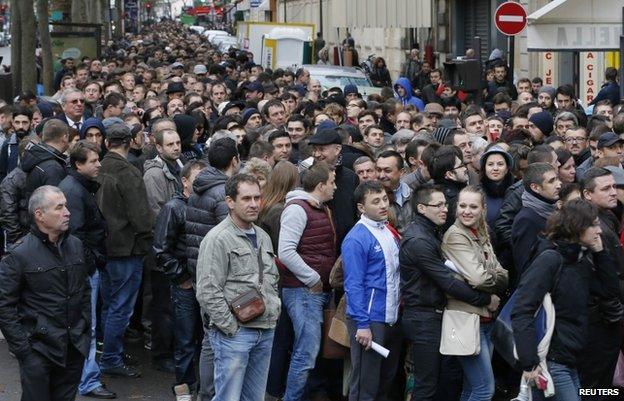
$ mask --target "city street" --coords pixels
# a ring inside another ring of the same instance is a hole
[[[141,362],[139,368],[142,372],[142,377],[138,379],[113,379],[107,378],[103,379],[109,389],[116,392],[119,400],[140,400],[169,401],[174,399],[171,389],[174,379],[173,375],[163,373],[150,368],[147,351],[135,344],[127,350]],[[8,353],[6,341],[0,340],[0,401],[19,401],[21,392],[20,387],[18,365],[17,360]],[[76,400],[85,401],[93,399],[79,396]]]

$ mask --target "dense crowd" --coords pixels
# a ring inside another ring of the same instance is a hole
[[[617,69],[607,68],[605,84],[590,105],[582,105],[572,85],[545,86],[539,77],[512,82],[500,52],[494,51],[484,68],[482,92],[462,91],[413,50],[400,77],[392,82],[383,58],[372,61],[371,80],[383,90],[364,99],[355,85],[325,88],[305,68],[266,70],[246,51],[217,52],[203,37],[169,20],[105,46],[101,58],[63,59],[51,98],[25,92],[0,106],[0,216],[5,246],[0,268],[0,328],[19,363],[24,400],[73,400],[78,393],[95,398],[116,398],[104,384],[101,375],[136,378],[142,375],[124,346],[129,341],[143,341],[157,369],[176,374],[172,387],[176,400],[265,400],[434,400],[551,399],[560,401],[608,399],[624,379],[615,373],[622,344],[624,244],[624,109],[620,103]]]

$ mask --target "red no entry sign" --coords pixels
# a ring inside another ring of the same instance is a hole
[[[526,11],[522,5],[516,2],[510,1],[501,4],[497,9],[495,13],[495,25],[500,32],[506,35],[512,36],[518,34],[526,27],[527,21],[527,16]]]

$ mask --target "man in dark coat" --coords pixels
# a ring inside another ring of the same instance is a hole
[[[333,129],[329,129],[320,131],[310,138],[309,143],[313,148],[313,156],[315,161],[323,161],[335,169],[335,179],[336,189],[333,199],[327,203],[332,212],[337,236],[337,250],[339,251],[343,239],[356,222],[356,207],[354,199],[354,192],[359,183],[357,175],[350,169],[343,166],[341,160],[342,142],[339,133]]]
[[[621,335],[621,322],[624,312],[621,302],[622,295],[620,290],[620,297],[610,297],[594,290],[602,286],[592,286],[589,310],[589,322],[587,332],[587,345],[580,358],[579,375],[582,387],[589,388],[608,388],[611,384],[619,354]],[[613,263],[599,267],[603,269],[612,269],[612,274],[620,277],[619,283],[621,287],[624,270],[624,255],[619,238],[620,224],[613,211],[618,205],[616,189],[624,185],[624,174],[621,168],[611,166],[606,168],[595,167],[588,170],[582,182],[582,197],[598,208],[602,241],[605,249],[613,259]],[[601,398],[586,397],[582,400],[596,400]]]
[[[126,365],[123,358],[124,348],[123,339],[140,287],[143,269],[143,258],[152,244],[152,233],[153,217],[148,205],[146,189],[140,171],[127,160],[130,147],[131,131],[126,125],[116,123],[107,128],[106,146],[109,150],[103,160],[98,179],[100,186],[96,199],[109,228],[106,240],[107,263],[102,272],[102,296],[106,313],[102,315],[102,325],[104,329],[104,346],[100,364],[102,372],[106,374],[125,377],[140,377],[140,372]]]
[[[116,394],[106,389],[100,380],[101,374],[99,366],[96,360],[96,340],[95,336],[96,322],[96,312],[99,290],[100,277],[98,268],[103,268],[106,262],[105,253],[106,225],[95,198],[99,185],[96,180],[100,170],[99,148],[95,143],[83,140],[73,147],[70,156],[71,169],[59,186],[66,196],[68,209],[71,213],[69,227],[71,233],[83,241],[83,245],[85,249],[85,259],[90,271],[91,297],[91,343],[89,353],[84,367],[79,390],[80,394],[97,398],[114,398]]]
[[[14,110],[12,114],[12,123],[13,133],[9,136],[7,136],[0,149],[0,181],[4,179],[11,171],[17,167],[21,156],[18,150],[20,141],[27,136],[31,129],[32,119],[32,111],[21,107]]]
[[[26,149],[20,165],[22,169],[27,175],[24,196],[27,200],[35,189],[43,185],[51,185],[56,186],[64,179],[67,174],[67,160],[64,154],[69,145],[69,127],[64,123],[58,120],[53,119],[45,123],[42,133],[42,144],[32,143]]]
[[[515,218],[512,227],[511,234],[514,264],[516,275],[516,283],[528,266],[534,245],[538,240],[538,235],[545,229],[548,218],[555,212],[561,186],[561,182],[555,169],[549,163],[535,163],[528,166],[523,179],[523,183],[525,190],[522,194],[522,208]]]
[[[29,207],[33,223],[30,233],[20,240],[0,264],[0,328],[5,336],[11,352],[17,357],[19,362],[23,401],[38,401],[42,400],[65,401],[74,400],[83,367],[84,360],[88,353],[90,338],[90,291],[88,267],[85,262],[83,246],[79,239],[69,234],[69,213],[64,195],[58,188],[46,185],[37,189],[30,198]]]

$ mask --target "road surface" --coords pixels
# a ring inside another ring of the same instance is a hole
[[[142,377],[138,379],[118,379],[104,378],[107,387],[118,394],[117,400],[124,401],[144,400],[157,401],[171,401],[176,399],[171,390],[174,379],[174,375],[159,372],[151,368],[149,364],[149,357],[148,352],[142,349],[139,345],[131,344],[128,350],[132,355],[138,358],[141,364],[138,368],[142,371]],[[21,393],[17,360],[8,353],[6,341],[0,340],[0,401],[19,401]],[[94,399],[78,396],[77,401],[89,401]]]

